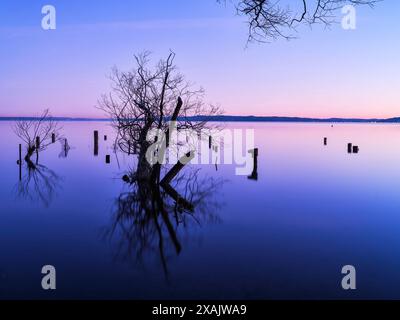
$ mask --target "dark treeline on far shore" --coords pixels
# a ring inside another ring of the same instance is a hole
[[[371,118],[372,119],[350,118],[317,118],[295,117],[266,116],[235,116],[229,115],[207,116],[196,116],[185,118],[191,121],[203,121],[226,122],[305,122],[328,123],[400,123],[400,117],[389,118],[385,119]],[[52,120],[61,121],[111,121],[112,119],[103,118],[63,117],[53,117]],[[12,121],[23,120],[30,121],[40,119],[37,117],[0,117],[0,121]],[[182,118],[178,117],[178,121]]]

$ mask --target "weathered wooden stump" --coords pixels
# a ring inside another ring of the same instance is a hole
[[[247,151],[253,155],[253,170],[251,174],[251,175],[248,176],[248,179],[254,180],[258,180],[258,148],[255,148]]]
[[[19,144],[19,158],[18,162],[19,168],[19,179],[21,182],[22,178],[22,146],[23,145]]]
[[[172,180],[183,168],[186,164],[194,158],[196,152],[192,151],[186,154],[185,156],[178,160],[178,161],[168,172],[161,181],[160,184],[168,195],[175,200],[177,204],[190,211],[193,212],[194,208],[193,204],[180,195],[170,184]]]
[[[352,143],[348,143],[347,148],[348,153],[352,153]]]
[[[99,137],[99,133],[96,129],[94,132],[94,156],[98,156],[98,151],[99,147],[98,143]]]

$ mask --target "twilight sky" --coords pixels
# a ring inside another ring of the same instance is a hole
[[[270,115],[324,117],[385,117],[400,116],[400,1],[385,0],[373,9],[357,8],[357,30],[343,30],[339,24],[327,30],[317,26],[311,32],[306,28],[299,29],[299,39],[289,41],[281,40],[266,44],[250,44],[246,49],[247,31],[244,18],[236,16],[232,7],[217,4],[215,0],[154,0],[150,1],[128,0],[121,1],[101,0],[0,0],[0,116],[36,115],[46,108],[50,108],[53,115],[95,117],[104,115],[95,107],[101,94],[108,92],[110,83],[107,77],[112,66],[129,69],[133,61],[133,54],[150,49],[155,59],[167,55],[171,48],[177,55],[176,63],[189,80],[206,89],[206,101],[222,106],[226,114],[245,115]],[[41,27],[41,7],[48,3],[57,8],[57,30],[44,31]]]

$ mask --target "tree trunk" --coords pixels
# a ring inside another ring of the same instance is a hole
[[[34,169],[36,167],[34,163],[32,162],[31,158],[34,153],[35,153],[36,149],[36,147],[34,146],[28,146],[27,154],[25,155],[24,159],[28,165],[29,170],[30,169]],[[37,160],[38,162],[38,157]]]

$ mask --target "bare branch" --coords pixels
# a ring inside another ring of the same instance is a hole
[[[335,22],[339,11],[343,6],[348,5],[360,6],[361,5],[372,7],[378,2],[384,0],[298,0],[294,1],[268,0],[231,0],[235,5],[237,13],[247,18],[249,31],[248,36],[248,41],[266,42],[272,39],[283,38],[288,40],[294,38],[294,33],[297,27],[303,24],[311,26],[317,23],[329,26]],[[226,0],[217,0],[217,2],[226,2]]]
[[[58,123],[58,122],[54,120],[50,113],[46,108],[40,117],[27,120],[22,120],[16,121],[13,126],[13,130],[18,137],[24,142],[26,146],[27,154],[25,158],[28,161],[34,152],[40,152],[46,150],[49,145],[53,143],[53,134],[54,136],[54,142],[60,140],[61,136],[60,132],[61,128]],[[39,141],[39,144],[36,142]]]
[[[123,72],[115,68],[111,71],[112,91],[109,95],[103,95],[99,103],[99,108],[105,112],[112,120],[117,132],[117,144],[123,152],[130,153],[130,147],[136,146],[138,153],[144,152],[147,147],[146,136],[151,129],[157,129],[166,132],[170,121],[174,114],[175,107],[178,100],[182,100],[183,104],[179,114],[177,130],[190,128],[199,131],[206,126],[206,121],[191,121],[189,117],[199,115],[214,115],[219,113],[219,108],[206,105],[203,101],[204,93],[202,89],[193,89],[192,85],[184,79],[183,75],[178,72],[177,68],[174,64],[175,55],[172,51],[165,60],[160,60],[154,67],[150,66],[150,55],[148,51],[134,56],[135,66],[131,71]]]

